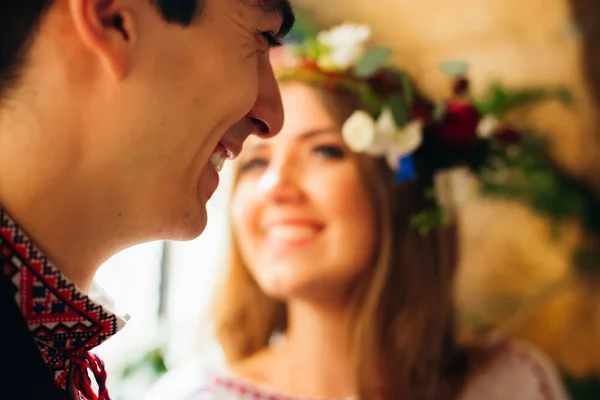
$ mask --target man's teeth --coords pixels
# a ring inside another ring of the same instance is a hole
[[[316,234],[316,229],[312,227],[302,226],[274,226],[268,230],[268,237],[275,240],[282,241],[294,241],[306,239],[311,237]]]
[[[226,160],[227,160],[228,156],[227,152],[223,151],[218,151],[217,149],[212,155],[210,159],[211,162],[217,172],[221,171]]]

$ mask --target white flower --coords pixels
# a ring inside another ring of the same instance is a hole
[[[392,170],[397,171],[399,159],[413,153],[421,146],[423,138],[423,123],[419,120],[412,121],[402,128],[399,128],[389,107],[385,107],[376,122],[370,114],[362,110],[355,111],[342,127],[342,137],[351,150],[358,152],[363,152],[374,157],[384,157]]]
[[[376,131],[374,118],[368,112],[361,110],[356,110],[345,122],[342,127],[342,136],[344,141],[353,152],[362,152],[366,150],[374,143],[376,135]]]
[[[478,138],[487,139],[491,138],[498,128],[500,122],[494,115],[488,115],[483,118],[479,122],[476,130]]]
[[[423,123],[419,120],[414,120],[408,124],[401,130],[396,133],[388,146],[386,153],[386,159],[389,165],[393,170],[397,170],[398,166],[398,160],[403,157],[413,153],[421,146],[423,137]]]
[[[369,26],[346,23],[342,25],[335,27],[330,30],[320,32],[317,36],[317,40],[332,51],[319,56],[317,62],[320,67],[327,70],[336,69],[344,70],[353,66],[365,52],[367,43],[371,35],[371,31]]]
[[[453,214],[457,208],[465,204],[473,195],[475,189],[473,177],[467,167],[454,167],[437,172],[434,177],[434,185],[437,204],[448,213]]]
[[[394,118],[392,111],[389,107],[384,107],[381,112],[379,117],[377,121],[377,127],[378,133],[385,137],[391,138],[398,131],[398,127]]]
[[[316,61],[318,66],[320,70],[327,72],[335,72],[340,71],[346,69],[346,68],[339,67],[333,59],[331,55],[332,54],[326,53],[328,54],[323,54],[319,55]]]
[[[398,128],[396,124],[392,113],[390,107],[384,107],[375,124],[376,136],[374,142],[366,151],[368,155],[377,157],[384,156],[388,150],[394,136],[398,132]]]

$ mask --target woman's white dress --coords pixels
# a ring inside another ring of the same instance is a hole
[[[560,380],[560,376],[552,362],[541,352],[532,346],[521,341],[509,341],[499,350],[497,355],[476,374],[472,377],[459,400],[568,400],[569,398]],[[310,398],[280,393],[242,378],[230,371],[224,363],[209,366],[202,362],[167,374],[153,389],[146,400],[318,400],[331,400],[333,399]],[[348,397],[340,400],[358,400],[357,397]]]

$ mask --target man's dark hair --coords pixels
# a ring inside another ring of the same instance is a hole
[[[33,37],[42,17],[54,0],[0,0],[0,104],[11,86],[15,85],[24,66],[25,58]],[[156,6],[166,21],[186,26],[190,24],[195,15],[201,12],[204,0],[149,0]]]

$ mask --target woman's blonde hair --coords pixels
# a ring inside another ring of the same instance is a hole
[[[362,400],[377,399],[381,400],[408,399],[454,398],[463,385],[467,372],[469,358],[467,352],[455,344],[453,333],[453,278],[457,261],[457,248],[455,227],[440,228],[422,236],[410,223],[411,216],[429,204],[422,193],[427,182],[394,182],[393,173],[383,160],[358,154],[359,169],[377,218],[377,243],[373,265],[356,282],[352,290],[351,303],[353,319],[350,327],[359,394]],[[267,296],[261,289],[242,260],[235,238],[232,233],[229,267],[213,308],[216,335],[229,362],[245,359],[268,345],[273,333],[286,331],[286,304]],[[358,106],[358,102],[348,93],[312,84],[324,104],[341,124]]]

